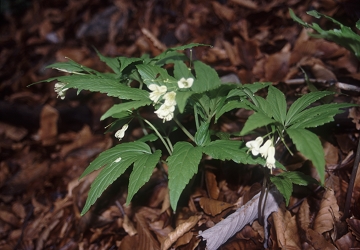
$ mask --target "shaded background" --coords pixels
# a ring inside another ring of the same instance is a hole
[[[360,4],[358,0],[346,1],[325,0],[307,1],[294,0],[260,1],[241,0],[203,1],[199,0],[151,1],[99,0],[9,1],[1,0],[0,53],[0,249],[158,249],[166,236],[177,224],[200,212],[207,212],[203,205],[199,205],[199,197],[211,197],[211,187],[219,193],[216,199],[241,206],[259,190],[259,168],[240,168],[229,164],[221,165],[217,162],[209,162],[209,168],[203,172],[207,183],[199,181],[182,201],[183,207],[174,215],[168,208],[166,177],[157,172],[146,187],[135,197],[132,206],[124,206],[126,196],[127,176],[121,177],[83,218],[79,216],[94,174],[78,182],[78,177],[97,154],[117,143],[110,134],[104,135],[104,128],[110,121],[100,122],[99,118],[114,103],[113,99],[98,93],[68,91],[66,100],[57,99],[53,83],[30,84],[61,74],[45,67],[54,62],[72,60],[100,71],[111,71],[96,56],[95,48],[106,56],[123,56],[136,57],[147,53],[154,57],[167,48],[192,42],[210,44],[213,48],[201,47],[194,49],[194,57],[214,67],[221,77],[244,83],[259,81],[272,81],[292,100],[308,90],[300,65],[319,88],[324,89],[334,86],[349,95],[337,97],[337,101],[359,102],[358,91],[349,91],[340,87],[339,82],[349,84],[356,90],[360,85],[359,64],[355,57],[344,49],[330,42],[308,38],[307,32],[289,18],[288,8],[294,9],[295,13],[307,22],[317,21],[322,27],[333,28],[332,24],[324,20],[314,20],[304,12],[314,9],[335,18],[346,25],[353,26],[360,16]],[[354,156],[359,118],[355,109],[350,112],[351,119],[347,118],[348,113],[336,118],[336,125],[323,129],[327,166],[327,184],[335,190],[336,202],[342,211]],[[359,186],[355,186],[352,206],[353,224],[344,224],[342,232],[333,238],[325,238],[325,242],[339,246],[358,246],[359,230],[353,225],[359,217]],[[225,210],[217,216],[204,215],[201,220],[182,241],[178,240],[179,249],[195,249],[198,243],[197,232],[212,226],[232,210]],[[258,249],[262,247],[262,234],[249,226],[245,233],[240,233],[228,243],[229,249]],[[300,190],[289,206],[293,215],[299,216],[297,203],[307,197],[310,206],[309,217],[314,216],[318,211],[323,191],[313,193],[308,190]],[[225,132],[238,131],[249,113],[240,111],[227,114],[219,121],[219,128]],[[290,169],[303,168],[304,172],[317,176],[300,155],[293,160],[282,158]],[[141,136],[141,128],[132,127],[124,140],[131,141]],[[276,232],[271,231],[272,249],[278,248]],[[301,239],[302,247],[314,245],[309,239]],[[205,248],[202,242],[197,249]]]

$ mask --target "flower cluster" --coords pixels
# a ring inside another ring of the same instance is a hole
[[[158,103],[161,98],[165,101],[163,103],[155,112],[160,119],[163,119],[164,122],[172,120],[174,116],[175,107],[176,105],[176,92],[173,91],[167,92],[168,91],[167,87],[163,85],[161,86],[160,86],[156,84],[151,84],[147,87],[151,90],[149,97],[154,103],[154,104]],[[186,78],[181,78],[178,82],[179,89],[180,88],[189,88],[192,86],[194,79],[192,78],[184,79]]]
[[[65,92],[69,89],[67,88],[63,88],[67,85],[66,83],[58,82],[57,82],[54,87],[55,92],[59,95],[56,96],[59,97],[63,100],[65,97]]]
[[[256,156],[259,154],[266,159],[266,166],[270,169],[276,168],[275,167],[275,148],[271,139],[267,140],[263,145],[263,139],[262,137],[258,137],[254,140],[250,141],[246,143],[246,148],[247,146],[254,156]]]

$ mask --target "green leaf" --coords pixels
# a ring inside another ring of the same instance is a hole
[[[47,66],[46,68],[50,68],[58,70],[64,72],[77,74],[75,73],[98,73],[98,72],[92,69],[77,63],[72,60],[70,60],[66,62],[58,62]]]
[[[195,93],[191,91],[177,91],[175,97],[177,105],[178,108],[180,113],[183,113],[185,109],[188,99]]]
[[[279,123],[284,124],[285,118],[286,117],[287,105],[286,101],[285,96],[281,91],[276,88],[272,86],[269,86],[269,89],[268,94],[266,99],[270,105],[274,119],[279,122]]]
[[[159,139],[157,135],[153,133],[146,135],[136,141],[145,142],[153,142]]]
[[[249,109],[248,105],[247,105],[243,102],[242,101],[232,100],[233,101],[229,101],[222,106],[218,112],[216,112],[215,120],[215,124],[220,117],[220,116],[229,111],[235,109],[241,109],[239,108]]]
[[[177,80],[168,74],[166,70],[158,66],[154,65],[149,65],[141,64],[136,66],[141,77],[144,83],[147,85],[153,84],[164,85],[168,88],[169,91],[174,90],[177,88]]]
[[[284,197],[287,205],[289,204],[290,199],[293,189],[292,181],[285,176],[270,176],[270,179],[273,184],[275,184],[276,187],[279,191]]]
[[[184,188],[185,188],[189,181],[198,170],[198,166],[202,157],[202,152],[200,147],[193,147],[190,143],[186,142],[177,142],[174,147],[173,154],[167,158],[169,179],[170,204],[174,211],[176,210],[177,204],[181,194]]]
[[[125,57],[119,57],[115,58],[120,62],[120,72],[121,72],[127,67],[132,64],[136,62],[140,62],[143,60],[140,58],[135,58],[129,57],[131,58]]]
[[[217,73],[214,69],[200,61],[194,61],[193,63],[195,72],[196,74],[196,78],[193,84],[192,89],[194,92],[201,93],[218,87],[222,84]]]
[[[289,12],[290,16],[292,19],[305,27],[309,28],[310,26],[305,22],[295,15],[295,14],[292,9],[289,8]]]
[[[96,178],[92,184],[87,198],[86,203],[81,213],[81,215],[85,214],[89,209],[106,189],[112,183],[125,172],[125,171],[137,158],[144,154],[152,154],[150,147],[146,144],[142,142],[132,142],[128,143],[123,143],[101,153],[88,167],[81,176],[81,178],[88,174],[105,166]]]
[[[290,128],[286,130],[286,131],[293,142],[296,146],[297,150],[301,152],[305,157],[311,160],[317,171],[319,175],[321,183],[324,183],[325,171],[325,157],[322,145],[318,136],[311,132],[305,129],[294,129]]]
[[[145,183],[149,180],[156,165],[158,163],[161,156],[161,152],[160,150],[156,150],[153,154],[143,154],[135,157],[133,170],[130,176],[129,180],[128,195],[126,200],[126,204],[129,204],[133,197]]]
[[[273,112],[274,112],[271,105],[269,101],[265,99],[260,96],[254,96],[254,100],[256,100],[258,106],[257,107],[256,111],[262,111],[261,113],[266,115],[270,118],[274,117],[273,116]]]
[[[300,18],[296,17],[294,13],[290,9],[290,14],[294,21],[295,21],[307,28],[312,28],[320,34],[309,34],[312,36],[318,38],[323,38],[332,41],[354,53],[356,57],[360,60],[360,36],[353,31],[350,27],[345,26],[336,20],[326,15],[316,12],[315,10],[307,12],[308,14],[317,18],[324,17],[330,20],[337,25],[340,26],[340,29],[327,30],[323,30],[318,24],[314,23],[310,24],[303,22]]]
[[[199,46],[207,46],[212,47],[211,45],[196,43],[191,43],[189,44],[188,44],[176,47],[170,48],[166,51],[164,52],[178,50],[183,50],[188,49]]]
[[[358,28],[360,31],[360,18],[356,23],[357,30]]]
[[[303,111],[306,107],[310,105],[316,101],[326,96],[334,94],[333,92],[327,91],[319,91],[315,92],[312,92],[304,95],[298,99],[291,105],[289,109],[286,117],[285,126],[288,126],[292,124],[295,116],[299,113]]]
[[[102,55],[99,51],[95,49],[98,56],[99,56],[100,60],[104,62],[112,69],[114,73],[119,74],[121,74],[120,66],[119,62],[117,58],[110,57],[106,57]]]
[[[241,132],[240,133],[241,137],[243,135],[245,135],[257,128],[268,125],[269,124],[277,122],[266,115],[262,113],[258,112],[257,112],[249,116]]]
[[[203,146],[210,142],[209,124],[210,123],[203,123],[199,128],[196,133],[195,136],[195,143],[199,146]]]
[[[101,116],[100,120],[103,120],[109,117],[111,117],[115,115],[116,114],[121,113],[125,111],[130,111],[137,108],[151,104],[153,102],[149,99],[142,99],[144,100],[140,100],[125,102],[120,104],[116,104],[114,105]]]
[[[217,140],[209,143],[201,149],[204,151],[202,152],[210,156],[214,159],[218,159],[223,161],[227,160],[231,160],[237,163],[250,164],[264,164],[265,160],[259,157],[255,158],[251,154],[247,154],[248,148],[244,147],[244,143],[242,141],[222,140]]]
[[[329,104],[325,104],[307,109],[293,116],[293,125],[290,126],[290,128],[305,128],[316,127],[332,121],[334,120],[334,115],[345,112],[340,108],[345,108],[354,106],[354,104],[342,103],[336,104],[338,103],[333,103]]]
[[[60,82],[67,83],[66,88],[76,88],[80,91],[84,89],[96,92],[106,93],[109,96],[117,97],[121,99],[139,100],[143,100],[144,98],[148,98],[149,94],[147,91],[133,88],[124,85],[120,83],[115,79],[110,77],[91,75],[72,75],[68,76],[62,76],[54,78]]]
[[[183,61],[175,61],[174,66],[174,77],[179,80],[182,78],[186,78],[184,79],[191,78],[196,78],[192,75],[191,71]]]
[[[315,179],[310,176],[304,174],[304,173],[296,171],[288,171],[280,174],[277,176],[282,176],[287,178],[294,184],[300,185],[303,186],[307,186],[311,184],[320,184]]]
[[[177,52],[179,51],[168,51],[163,53],[162,53],[154,58],[152,60],[151,64],[159,66],[163,66],[164,64],[175,63],[179,61],[186,61],[189,59],[182,53]]]

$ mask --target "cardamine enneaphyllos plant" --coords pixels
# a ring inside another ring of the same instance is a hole
[[[282,142],[286,148],[290,140],[300,152],[311,161],[319,174],[320,182],[324,181],[325,158],[319,137],[307,129],[316,127],[332,121],[336,114],[343,112],[343,109],[354,105],[343,103],[335,103],[312,106],[315,102],[324,97],[336,94],[329,91],[321,91],[305,94],[298,99],[288,108],[284,94],[269,83],[236,84],[222,83],[216,71],[200,61],[192,61],[181,52],[203,44],[190,44],[172,48],[153,58],[146,56],[139,58],[131,58],[123,57],[109,58],[98,53],[100,59],[112,69],[113,73],[102,73],[79,64],[71,60],[47,66],[69,74],[45,80],[49,82],[56,81],[55,90],[60,98],[65,98],[66,91],[71,88],[100,92],[121,100],[120,104],[115,104],[102,115],[101,120],[112,117],[114,121],[109,125],[108,132],[115,132],[114,136],[121,141],[127,129],[135,119],[144,127],[145,134],[141,139],[131,142],[123,142],[101,153],[86,169],[80,178],[96,170],[102,169],[91,186],[86,203],[81,213],[85,214],[107,187],[123,174],[132,164],[133,168],[129,178],[127,204],[151,176],[153,170],[165,157],[168,168],[168,183],[171,207],[175,210],[180,196],[189,181],[197,172],[204,155],[224,161],[231,160],[237,163],[259,165],[269,169],[270,180],[278,189],[288,202],[292,192],[292,184],[307,185],[313,182],[313,179],[299,172],[289,172],[275,157],[276,145]],[[234,109],[245,109],[253,111],[240,132],[229,134],[212,130],[213,126],[223,114]],[[146,119],[139,111],[144,106],[153,107],[153,111],[163,123],[157,123]],[[261,127],[266,127],[268,132],[252,141],[244,142],[241,137]],[[181,141],[170,141],[168,131],[174,131],[175,127],[182,130],[188,139]],[[181,121],[184,116],[192,116],[196,132],[192,133],[185,128]],[[165,152],[148,145],[157,140],[163,143]],[[257,90],[268,88],[267,98],[256,95]],[[277,167],[283,171],[278,175],[273,175],[272,170]],[[162,129],[161,124],[173,127],[173,129]],[[137,87],[132,87],[134,81],[138,82]],[[172,74],[168,70],[170,66]]]

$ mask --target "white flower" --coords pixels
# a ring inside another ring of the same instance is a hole
[[[155,103],[157,103],[161,96],[165,94],[167,91],[167,87],[163,85],[164,86],[159,86],[155,84],[151,84],[147,87],[152,91],[149,95],[149,98]]]
[[[125,133],[126,129],[127,131],[128,125],[129,124],[125,124],[124,126],[123,124],[123,127],[115,133],[115,137],[119,139],[119,141],[124,137]]]
[[[164,101],[165,100],[164,104],[167,106],[175,106],[176,104],[176,99],[175,101],[176,93],[177,92],[172,91],[167,93],[163,96]]]
[[[276,168],[275,167],[275,150],[274,146],[271,146],[268,148],[266,162],[266,166],[270,169]]]
[[[163,119],[164,123],[165,121],[169,121],[174,117],[174,113],[175,107],[174,105],[169,106],[164,103],[164,104],[161,105],[159,109],[155,111],[155,112],[159,118]]]
[[[264,144],[264,145],[260,147],[259,152],[260,153],[262,157],[267,158],[268,155],[268,151],[271,146],[273,146],[272,144],[272,140],[267,140]]]
[[[249,141],[246,143],[246,148],[247,146],[254,156],[257,156],[259,154],[259,150],[261,145],[263,142],[263,138],[261,137],[257,137],[255,140]]]
[[[181,78],[178,82],[177,81],[179,88],[190,88],[193,84],[194,80],[193,78],[189,78],[185,79],[186,78]]]
[[[61,97],[59,98],[64,99],[65,97],[65,92],[69,89],[67,88],[63,88],[68,84],[60,82],[59,82],[58,81],[55,85],[54,89],[57,94],[58,94],[57,97]]]

